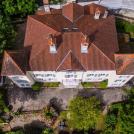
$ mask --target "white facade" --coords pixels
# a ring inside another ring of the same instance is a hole
[[[69,87],[69,86],[73,87],[77,87],[81,82],[100,82],[106,80],[108,80],[108,84],[107,87],[121,87],[125,84],[131,79],[133,78],[133,75],[116,75],[116,71],[114,70],[110,70],[112,71],[85,71],[87,72],[79,71],[63,71],[59,72],[53,71],[36,71],[32,72],[30,71],[29,73],[34,81],[43,82],[61,82],[65,87]],[[9,76],[10,79],[16,84],[20,87],[25,87],[23,88],[31,87],[31,83],[32,83],[28,77],[27,76],[17,75],[15,76]]]

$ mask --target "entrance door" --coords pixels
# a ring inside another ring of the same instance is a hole
[[[67,88],[75,88],[79,85],[80,81],[81,80],[75,79],[63,79],[63,85]]]

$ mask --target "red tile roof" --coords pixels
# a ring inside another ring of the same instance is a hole
[[[115,54],[116,69],[117,73],[117,74],[128,75],[134,75],[134,54]]]
[[[62,10],[62,15],[68,19],[72,22],[73,22],[80,17],[84,15],[84,10],[83,6],[79,5],[75,3],[71,3],[66,5],[65,5]]]
[[[110,15],[104,20],[101,16],[99,20],[94,20],[94,13],[97,7],[101,12],[102,15],[106,9],[100,5],[92,4],[88,6],[81,6],[75,3],[71,3],[71,4],[63,6],[62,11],[56,13],[56,8],[51,14],[37,15],[33,15],[28,17],[24,44],[25,48],[30,46],[31,48],[29,59],[29,63],[30,69],[28,70],[39,71],[57,71],[69,69],[76,70],[115,70],[114,53],[118,51],[118,44],[117,37],[116,33],[115,20],[114,16]],[[56,41],[57,53],[55,54],[50,53],[49,48],[48,41],[48,37],[50,33],[56,37]],[[81,53],[81,36],[87,35],[89,40],[89,44],[88,53],[86,54]]]
[[[17,51],[19,52],[15,51],[16,52],[10,51],[5,51],[4,54],[3,62],[2,67],[1,74],[2,76],[11,75],[24,75],[26,70],[28,69],[27,60],[26,55],[24,55],[24,51]]]

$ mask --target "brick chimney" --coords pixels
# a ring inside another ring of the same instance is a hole
[[[94,19],[99,19],[101,13],[98,7],[95,12]]]
[[[81,53],[88,53],[88,48],[89,44],[87,35],[82,35],[81,40]]]
[[[55,35],[49,34],[48,38],[48,42],[50,53],[57,53],[56,46],[56,37],[53,36]]]

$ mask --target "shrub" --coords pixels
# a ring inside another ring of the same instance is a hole
[[[32,89],[35,91],[39,91],[43,85],[44,84],[40,82],[36,82],[32,85]]]
[[[97,123],[100,117],[101,110],[100,109],[100,103],[96,98],[96,96],[95,98],[94,96],[89,98],[77,97],[71,101],[67,110],[68,111],[65,111],[61,112],[61,119],[63,119],[67,121],[67,125],[72,129],[75,129],[81,131],[81,130],[88,131],[90,129],[95,129]]]

